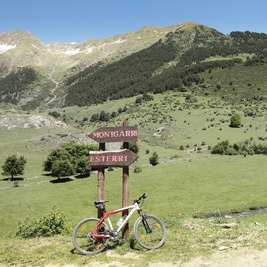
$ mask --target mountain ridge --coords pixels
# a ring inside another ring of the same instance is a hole
[[[61,54],[67,56],[74,57],[73,61],[75,62],[76,55],[80,53],[93,55],[94,50],[100,50],[105,56],[99,57],[102,61],[104,57],[110,58],[109,55],[115,50],[114,45],[119,45],[125,47],[124,43],[128,41],[134,43],[134,47],[129,52],[129,54],[144,48],[155,42],[163,36],[177,27],[175,26],[164,27],[164,28],[148,26],[144,27],[137,31],[113,36],[103,39],[89,39],[83,43],[73,42],[66,43],[60,42],[56,42],[45,45],[44,43],[28,31],[13,31],[2,33],[0,36],[0,45],[2,46],[2,50],[0,50],[0,60],[2,61],[3,54],[11,56],[10,54],[19,48],[29,49],[25,51],[28,52],[32,49],[42,49],[47,52],[51,52],[53,56]],[[142,44],[140,45],[135,41],[142,39]],[[88,60],[88,65],[96,63],[93,59],[90,63]],[[128,54],[124,47],[124,51],[119,53]],[[21,62],[19,66],[25,66],[26,64]],[[111,45],[111,49],[106,48]],[[120,58],[124,56],[117,56]],[[37,53],[35,51],[31,53]]]
[[[83,43],[72,42],[68,43],[54,43],[46,45],[30,33],[26,31],[8,32],[0,35],[0,100],[2,104],[16,103],[17,107],[28,109],[59,107],[77,105],[89,105],[107,100],[136,95],[145,92],[160,92],[170,89],[181,88],[189,85],[193,82],[186,82],[182,76],[184,66],[198,63],[211,57],[222,56],[238,56],[239,53],[262,54],[266,53],[267,39],[267,34],[233,32],[229,35],[225,35],[207,26],[188,21],[180,24],[162,28],[150,26],[143,27],[137,31],[102,39],[90,39]],[[15,89],[21,84],[17,82],[24,75],[31,75],[25,81],[32,81],[20,90]],[[197,74],[190,74],[186,73],[186,79],[201,82],[200,77],[196,78]],[[31,79],[32,73],[36,73],[36,79]],[[27,67],[24,71],[19,69]]]

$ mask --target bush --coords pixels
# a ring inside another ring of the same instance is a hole
[[[236,128],[241,127],[241,118],[240,114],[236,113],[234,113],[231,118],[230,121],[230,127],[234,127]]]
[[[16,231],[15,236],[24,238],[45,237],[64,234],[64,233],[68,232],[65,221],[65,216],[54,206],[50,212],[44,215],[40,218],[33,218],[31,219],[27,217],[22,221],[20,219],[18,222],[18,226]]]
[[[142,168],[139,166],[135,166],[134,169],[133,173],[134,171],[134,173],[138,173],[142,172]]]
[[[48,115],[49,113],[49,115],[55,117],[53,118],[58,118],[62,115],[56,111],[49,111]]]
[[[129,145],[129,150],[135,153],[136,154],[138,154],[139,151],[139,147],[137,143],[135,142],[130,142]]]
[[[252,145],[250,140],[246,140],[238,143],[235,143],[231,146],[228,140],[219,143],[212,148],[211,152],[212,154],[231,155],[247,155],[260,154],[267,155],[267,145],[262,144],[258,144],[258,145],[254,143]]]
[[[87,174],[90,175],[89,158],[88,156],[90,151],[94,151],[98,150],[98,145],[77,145],[73,143],[69,143],[62,146],[62,147],[54,149],[48,156],[46,160],[43,165],[45,171],[51,171],[53,175],[59,177],[71,175],[71,173]],[[66,166],[63,165],[66,164]]]
[[[159,157],[157,152],[153,152],[152,156],[149,158],[149,161],[152,166],[155,166],[159,164]]]
[[[219,154],[224,155],[226,151],[229,147],[229,141],[227,140],[228,141],[223,141],[214,146],[211,151],[212,154]]]
[[[56,160],[53,164],[51,170],[52,176],[58,177],[59,180],[62,177],[70,176],[74,174],[74,169],[71,163],[68,159],[64,160]]]
[[[76,165],[75,167],[76,173],[89,175],[91,170],[91,167],[89,165],[89,160],[88,156],[85,155],[81,156],[81,157],[77,159]]]

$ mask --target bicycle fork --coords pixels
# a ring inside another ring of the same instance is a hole
[[[144,212],[140,209],[138,212],[139,214],[142,218],[142,223],[145,229],[147,234],[153,233],[152,232],[151,228],[146,218],[146,214],[144,214]]]

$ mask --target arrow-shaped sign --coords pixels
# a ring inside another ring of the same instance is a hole
[[[89,134],[89,137],[99,143],[114,142],[137,142],[138,138],[138,133],[137,126],[127,126],[123,127],[102,127]]]
[[[93,167],[126,167],[133,163],[138,157],[138,155],[127,149],[122,149],[124,150],[112,151],[91,151],[89,154],[89,165]]]

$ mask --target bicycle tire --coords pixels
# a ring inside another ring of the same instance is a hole
[[[166,235],[166,231],[165,227],[163,223],[160,219],[153,215],[145,215],[145,219],[147,222],[151,230],[151,233],[147,233],[147,232],[144,225],[142,221],[144,219],[140,216],[136,221],[134,225],[134,235],[137,242],[142,247],[150,250],[159,248],[165,243]]]
[[[109,241],[109,238],[95,238],[89,237],[90,232],[93,230],[99,221],[99,219],[95,218],[87,218],[78,223],[73,232],[72,240],[75,247],[81,254],[86,255],[90,255],[98,253],[102,251],[106,248]],[[100,226],[96,230],[98,234],[102,234],[106,233],[108,230],[107,226],[103,221]]]

